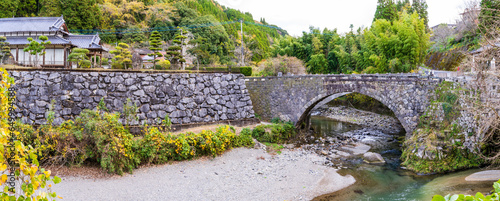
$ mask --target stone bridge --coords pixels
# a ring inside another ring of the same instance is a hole
[[[329,100],[351,93],[355,92],[369,96],[378,100],[392,110],[405,129],[407,133],[413,132],[417,125],[418,119],[429,104],[429,97],[435,89],[443,80],[439,78],[419,76],[414,74],[386,74],[384,75],[314,75],[256,78],[248,78],[245,80],[254,108],[255,113],[265,120],[269,120],[276,117],[294,122],[297,127],[301,126],[303,122],[307,122],[312,109],[326,103]]]

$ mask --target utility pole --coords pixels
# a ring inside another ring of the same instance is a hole
[[[243,37],[244,37],[243,30],[243,19],[240,20],[241,28],[241,66],[244,66],[244,51],[243,42],[244,44]]]

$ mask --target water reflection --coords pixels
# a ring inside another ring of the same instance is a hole
[[[481,171],[478,169],[465,171],[454,173],[437,175],[419,176],[400,168],[400,158],[401,154],[399,145],[396,141],[391,141],[382,149],[372,149],[371,151],[379,152],[387,162],[385,165],[381,166],[368,165],[361,162],[359,157],[350,159],[351,163],[356,165],[339,171],[340,174],[349,174],[354,176],[357,181],[354,185],[340,191],[331,194],[318,197],[314,200],[336,200],[334,201],[351,200],[383,201],[392,200],[431,200],[433,195],[438,194],[445,195],[451,193],[459,193],[474,194],[477,192],[488,193],[492,188],[493,182],[466,182],[465,177],[475,172]],[[311,116],[311,126],[319,136],[335,136],[347,132],[364,128],[357,125],[335,121],[328,118],[316,116]]]

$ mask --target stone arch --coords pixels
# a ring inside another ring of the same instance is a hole
[[[299,113],[298,122],[294,125],[299,128],[303,122],[305,122],[314,108],[319,107],[325,104],[330,101],[325,102],[325,100],[331,99],[332,100],[339,97],[352,93],[356,92],[370,97],[375,99],[383,104],[389,108],[394,114],[405,130],[406,132],[411,131],[410,127],[406,122],[403,116],[399,110],[396,104],[392,99],[382,98],[375,94],[370,94],[356,90],[350,91],[324,94],[320,94],[315,97],[304,105]]]

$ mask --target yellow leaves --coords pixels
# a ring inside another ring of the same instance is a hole
[[[49,170],[47,171],[42,172],[44,173],[46,177],[50,177],[51,173],[51,171]]]
[[[7,181],[8,177],[6,174],[2,174],[1,177],[1,181],[0,185],[2,185]]]
[[[6,170],[7,168],[7,164],[1,164],[0,167],[0,172]]]

